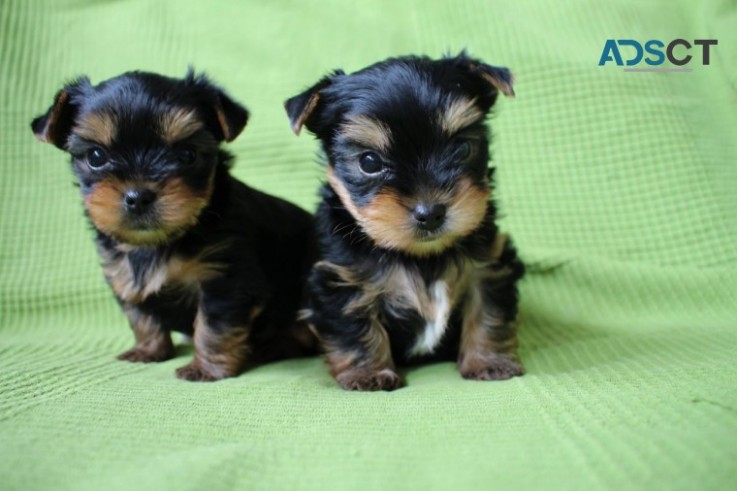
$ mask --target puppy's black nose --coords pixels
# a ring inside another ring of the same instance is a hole
[[[127,211],[133,214],[141,214],[145,213],[156,199],[156,195],[153,191],[146,189],[131,189],[125,192],[124,201],[125,207]]]
[[[431,204],[419,203],[413,211],[413,216],[416,221],[419,228],[429,231],[433,231],[439,228],[444,223],[447,210],[446,206],[442,204]]]

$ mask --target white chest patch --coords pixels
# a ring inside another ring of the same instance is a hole
[[[432,353],[441,340],[445,332],[451,311],[451,304],[448,286],[445,281],[439,280],[431,284],[429,288],[429,303],[431,307],[428,311],[424,313],[427,323],[424,330],[420,334],[417,339],[415,344],[410,351],[410,355],[420,355]]]

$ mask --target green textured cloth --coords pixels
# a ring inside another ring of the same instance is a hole
[[[0,19],[0,490],[234,489],[737,489],[737,3],[733,1],[427,1],[80,1],[1,0]],[[253,112],[245,133],[228,147],[239,157],[233,173],[250,184],[314,209],[321,170],[314,162],[315,141],[292,136],[281,102],[337,66],[352,71],[393,54],[424,53],[434,56],[464,48],[489,62],[514,69],[517,98],[500,100],[492,125],[502,227],[513,235],[530,272],[522,286],[521,354],[528,375],[506,382],[463,382],[451,363],[409,369],[408,387],[393,393],[347,393],[338,388],[319,359],[292,360],[260,367],[233,379],[206,385],[176,380],[173,370],[189,361],[192,349],[183,348],[175,361],[146,365],[117,362],[113,356],[131,345],[132,335],[104,281],[65,154],[34,141],[29,120],[46,109],[63,81],[87,73],[94,83],[133,68],[181,76],[189,63],[209,74]],[[596,66],[606,38],[669,39],[718,38],[708,67],[701,66],[697,52],[689,73],[625,73],[621,68]]]

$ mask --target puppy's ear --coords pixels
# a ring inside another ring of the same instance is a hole
[[[299,94],[285,101],[284,105],[289,118],[292,130],[298,136],[303,126],[307,126],[308,129],[312,130],[311,123],[311,118],[318,107],[320,100],[320,92],[331,84],[336,76],[344,75],[343,70],[336,70],[330,75],[323,78],[310,88]]]
[[[505,67],[500,67],[489,65],[479,61],[471,60],[469,65],[473,73],[479,76],[485,81],[506,96],[514,97],[515,93],[513,89],[513,76],[509,69]]]
[[[249,113],[247,109],[226,95],[222,90],[218,90],[217,101],[214,105],[214,109],[222,138],[226,142],[231,142],[242,132],[246,125],[249,117]]]
[[[231,142],[242,132],[246,125],[250,114],[247,109],[227,95],[225,91],[210,81],[205,74],[196,74],[194,68],[190,66],[184,78],[184,86],[194,88],[196,92],[193,97],[197,99],[205,115],[205,123],[212,134],[220,141]]]
[[[40,141],[52,144],[61,149],[64,149],[68,138],[71,132],[76,117],[79,111],[78,101],[75,101],[77,95],[91,86],[88,78],[84,77],[66,86],[56,94],[53,105],[48,110],[45,114],[37,117],[31,122],[31,127],[35,135]]]

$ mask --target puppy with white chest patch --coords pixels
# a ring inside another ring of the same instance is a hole
[[[61,88],[48,112],[31,122],[36,137],[68,152],[82,193],[85,213],[94,229],[105,276],[130,323],[136,339],[134,347],[118,356],[124,361],[159,362],[176,356],[170,333],[175,330],[193,336],[195,354],[193,361],[177,370],[177,377],[193,381],[210,381],[238,375],[248,364],[316,352],[316,341],[305,325],[296,321],[297,310],[301,306],[304,282],[316,252],[311,215],[285,201],[250,188],[230,175],[231,156],[219,146],[236,138],[245,127],[249,112],[206,78],[191,72],[181,80],[143,72],[129,72],[94,86],[84,77]]]
[[[305,127],[317,136],[327,158],[327,177],[317,215],[322,258],[311,271],[309,300],[305,316],[322,343],[332,375],[343,388],[353,390],[393,390],[404,385],[395,365],[456,358],[461,375],[467,379],[498,380],[524,374],[517,352],[518,283],[525,269],[509,239],[497,230],[492,196],[488,130],[484,120],[500,93],[513,96],[511,73],[505,68],[491,66],[462,54],[437,60],[414,56],[389,59],[349,75],[338,70],[284,104],[295,134]]]

